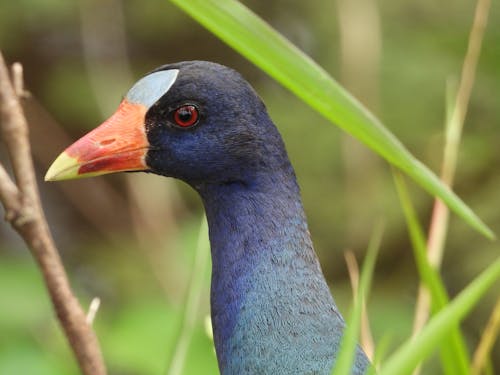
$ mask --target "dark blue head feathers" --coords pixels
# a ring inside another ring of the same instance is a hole
[[[235,71],[215,63],[196,61],[163,66],[155,71],[179,70],[177,78],[172,87],[146,112],[146,133],[152,149],[148,152],[146,162],[153,172],[182,179],[194,186],[204,185],[210,183],[250,183],[255,174],[274,169],[286,156],[281,139],[274,125],[270,120],[264,105],[250,85]],[[186,104],[195,105],[199,111],[199,120],[196,126],[185,129],[175,125],[169,115],[175,108]]]

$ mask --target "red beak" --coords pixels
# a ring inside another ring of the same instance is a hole
[[[144,105],[131,103],[124,99],[120,104],[117,110],[109,119],[67,148],[53,163],[45,175],[45,181],[51,181],[93,176],[123,171],[134,171],[147,170],[148,168],[145,162],[145,158],[149,145],[145,132],[145,116],[147,109]]]

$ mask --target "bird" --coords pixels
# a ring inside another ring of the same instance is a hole
[[[45,180],[50,181],[93,176],[124,171],[141,171],[182,180],[193,188],[201,197],[208,222],[212,262],[210,304],[215,349],[220,373],[224,375],[243,374],[330,374],[336,360],[345,328],[345,322],[334,301],[312,244],[295,172],[290,162],[281,136],[259,95],[237,71],[219,64],[205,61],[185,61],[161,66],[147,74],[133,85],[110,118],[71,145],[57,157],[46,173]],[[365,374],[371,364],[358,344],[351,370],[354,375]]]

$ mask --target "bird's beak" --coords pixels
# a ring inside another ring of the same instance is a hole
[[[45,176],[45,181],[51,181],[93,176],[123,171],[132,171],[147,170],[148,168],[145,162],[145,158],[149,145],[145,132],[145,116],[147,109],[143,104],[130,103],[125,98],[120,104],[117,110],[109,119],[67,148],[64,152],[60,154],[50,167]]]

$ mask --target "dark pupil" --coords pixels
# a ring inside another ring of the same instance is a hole
[[[183,107],[178,110],[178,117],[181,122],[188,122],[191,120],[192,116],[192,112],[191,108],[187,107]]]

